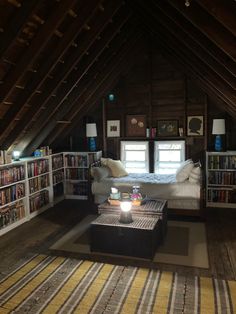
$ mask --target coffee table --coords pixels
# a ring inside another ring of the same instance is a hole
[[[160,225],[161,221],[159,217],[143,217],[139,215],[133,215],[133,222],[129,224],[120,223],[119,220],[120,216],[116,214],[101,214],[90,224],[90,248],[92,252],[98,252],[122,255],[139,257],[141,258],[152,259],[155,253],[157,246],[162,238]]]
[[[147,199],[142,205],[138,206],[132,206],[131,210],[132,216],[136,215],[144,217],[157,217],[161,220],[160,224],[162,240],[163,240],[166,234],[167,230],[167,201],[162,199]],[[110,205],[108,201],[107,201],[99,205],[98,205],[98,214],[115,214],[119,215],[120,213],[120,206]]]

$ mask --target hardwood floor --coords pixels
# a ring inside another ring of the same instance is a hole
[[[75,201],[65,200],[46,212],[4,235],[0,239],[0,274],[2,275],[14,266],[16,262],[23,258],[26,254],[45,253],[49,253],[48,248],[64,234],[69,230],[91,211],[92,205],[85,201]],[[169,271],[175,271],[182,274],[191,275],[213,276],[225,279],[236,280],[236,210],[228,209],[208,209],[206,212],[206,222],[210,268],[204,269],[183,266],[179,266],[164,264],[158,264],[159,269]]]

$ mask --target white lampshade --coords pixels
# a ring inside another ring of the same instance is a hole
[[[213,121],[212,134],[216,135],[220,135],[225,134],[225,120],[223,119],[213,119]]]
[[[97,136],[97,132],[96,123],[89,123],[87,124],[86,125],[86,137],[95,137]]]

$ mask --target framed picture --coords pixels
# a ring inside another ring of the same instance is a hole
[[[120,137],[120,120],[107,120],[107,137]]]
[[[146,115],[127,115],[126,120],[126,136],[129,137],[145,137],[146,135]]]
[[[178,120],[158,120],[157,123],[157,136],[178,136]]]
[[[204,117],[202,116],[188,116],[187,119],[187,135],[190,136],[203,136],[203,129],[204,125],[203,121]]]

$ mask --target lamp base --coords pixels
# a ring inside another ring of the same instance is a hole
[[[132,215],[130,211],[127,212],[121,211],[120,216],[119,222],[126,224],[132,223],[133,222]]]
[[[93,152],[96,151],[96,142],[95,138],[91,137],[90,139],[89,137],[89,150]]]
[[[215,140],[215,151],[219,152],[222,151],[222,139],[220,135],[216,135]]]

